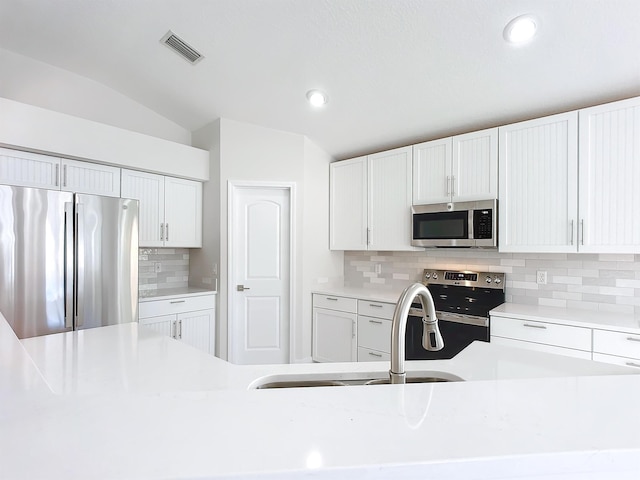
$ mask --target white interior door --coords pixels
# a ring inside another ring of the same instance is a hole
[[[231,303],[230,320],[231,348],[230,357],[233,363],[248,364],[289,363],[290,351],[290,315],[291,283],[290,279],[291,225],[291,192],[289,188],[251,187],[233,187],[230,224],[231,238],[230,252],[231,280],[230,289]]]

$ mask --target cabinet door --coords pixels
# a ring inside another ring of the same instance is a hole
[[[607,104],[579,111],[580,129],[579,136],[580,148],[579,161],[580,183],[579,211],[580,215],[580,251],[596,253],[640,253],[640,196],[638,188],[640,181],[640,98]]]
[[[504,252],[577,252],[577,112],[566,113],[514,124],[499,128],[500,151],[499,161],[499,251]]]
[[[345,362],[356,361],[357,357],[357,344],[356,333],[357,329],[356,324],[357,318],[357,314],[317,308],[313,308],[313,317],[312,334],[313,338],[312,347],[312,357],[314,361],[321,362]]]
[[[62,159],[61,163],[62,167],[62,171],[61,190],[79,193],[85,193],[105,196],[120,197],[120,186],[121,178],[120,168],[66,159]]]
[[[177,327],[177,338],[181,340],[189,345],[194,347],[207,353],[212,353],[213,350],[212,337],[211,333],[213,328],[214,318],[214,310],[204,310],[200,311],[183,313],[177,315],[178,326]]]
[[[451,189],[452,141],[451,137],[418,144],[413,146],[413,187],[412,200],[413,204],[447,203],[451,201]]]
[[[411,244],[411,210],[412,198],[411,194],[412,178],[412,147],[405,147],[372,155],[368,158],[368,202],[369,250],[397,251],[402,250],[416,250]]]
[[[1,148],[0,149],[0,183],[10,185],[60,190],[60,158]]]
[[[176,315],[165,315],[161,316],[146,318],[139,318],[139,328],[156,332],[170,337],[175,338],[175,329]]]
[[[165,240],[164,245],[168,247],[195,248],[202,247],[202,183],[194,181],[170,177],[165,177]]]
[[[330,250],[367,250],[367,157],[359,157],[354,159],[337,162],[330,164]]]
[[[139,247],[162,247],[164,243],[164,177],[159,175],[122,169],[122,197],[127,198],[138,199],[140,203],[139,208]]]
[[[498,128],[493,128],[462,135],[454,136],[452,140],[453,159],[452,161],[451,194],[453,202],[482,200],[498,198]]]

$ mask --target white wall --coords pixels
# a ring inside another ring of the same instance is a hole
[[[139,103],[102,84],[68,71],[0,48],[0,62],[2,73],[0,80],[0,96],[5,98],[82,118],[184,144],[191,145],[191,133],[187,130]]]
[[[329,252],[328,247],[328,174],[331,157],[303,136],[226,119],[222,119],[194,133],[194,141],[198,146],[211,149],[210,162],[211,181],[205,184],[204,217],[206,221],[218,218],[215,210],[219,204],[219,229],[214,225],[207,227],[208,231],[204,235],[204,245],[201,251],[191,251],[191,285],[203,286],[201,278],[208,276],[208,265],[217,255],[213,250],[219,249],[219,287],[218,330],[220,342],[217,354],[223,358],[227,358],[228,352],[228,307],[227,303],[228,257],[228,182],[286,182],[296,184],[295,210],[295,250],[294,269],[295,311],[291,313],[295,334],[292,356],[295,362],[310,360],[311,330],[311,291],[314,285],[342,279],[343,257],[342,252]]]
[[[0,145],[8,147],[113,165],[199,180],[207,180],[209,176],[209,152],[187,145],[92,121],[0,97]]]

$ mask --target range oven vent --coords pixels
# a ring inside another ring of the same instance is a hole
[[[202,60],[204,56],[171,31],[168,31],[161,40],[161,42],[174,51],[191,64],[195,64]]]

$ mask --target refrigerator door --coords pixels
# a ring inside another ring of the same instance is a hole
[[[72,313],[70,300],[67,320],[65,323],[65,279],[67,275],[71,278],[72,272],[65,272],[65,205],[72,206],[73,197],[71,193],[22,187],[0,186],[0,310],[19,338],[24,338],[72,330]],[[67,296],[71,300],[72,286],[69,279]],[[72,218],[67,217],[67,224],[71,226]]]
[[[75,194],[76,223],[75,227],[76,245],[76,281],[74,303],[74,321],[76,330],[137,321],[138,309],[138,200]]]

